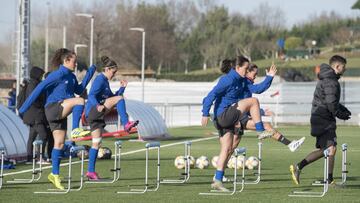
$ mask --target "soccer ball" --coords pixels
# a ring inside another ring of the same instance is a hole
[[[227,166],[228,168],[233,169],[235,166],[235,158],[236,160],[235,156],[232,155],[228,161]]]
[[[89,156],[89,151],[91,147],[88,145],[83,145],[85,149],[84,152],[84,159],[87,159]],[[81,158],[81,151],[78,151],[77,154],[77,156],[80,160]]]
[[[189,156],[190,164],[190,168],[194,168],[195,167],[195,163],[196,161],[194,157],[193,156]]]
[[[112,154],[111,150],[107,147],[100,147],[98,151],[98,154],[97,158],[100,159],[111,159]]]
[[[256,169],[258,167],[259,163],[259,162],[258,158],[254,156],[250,156],[246,161],[245,164],[248,169],[253,170],[251,169]]]
[[[195,166],[200,169],[203,169],[208,168],[209,164],[209,161],[207,157],[205,156],[200,156],[200,157],[196,159],[196,161]]]
[[[174,165],[177,169],[181,169],[185,168],[185,160],[184,156],[178,156],[175,158]]]
[[[242,155],[238,155],[237,160],[237,169],[242,169],[244,167],[245,163],[245,157]],[[235,163],[234,164],[235,166]]]
[[[217,168],[217,162],[219,158],[219,156],[214,156],[211,161],[213,167],[216,168]]]

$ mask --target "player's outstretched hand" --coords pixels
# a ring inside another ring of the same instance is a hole
[[[121,87],[127,87],[128,82],[125,80],[121,80],[120,83]]]
[[[275,64],[272,64],[270,68],[269,69],[268,71],[266,68],[266,75],[274,77],[276,75],[277,69]]]

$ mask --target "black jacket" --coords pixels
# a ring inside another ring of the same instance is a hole
[[[46,100],[46,96],[45,93],[44,93],[39,96],[31,106],[28,111],[25,112],[23,116],[23,122],[28,125],[30,125],[42,123],[47,123],[45,112],[44,108]],[[41,69],[34,66],[31,70],[30,75],[30,79],[28,84],[26,88],[26,99],[41,81],[42,76],[45,72]]]
[[[311,133],[314,137],[320,135],[329,130],[336,130],[336,116],[339,109],[341,105],[339,102],[341,93],[341,88],[338,80],[340,76],[336,74],[334,70],[327,64],[321,64],[320,68],[320,72],[318,76],[319,80],[316,86],[314,94],[312,103],[311,118],[310,120],[311,124]]]

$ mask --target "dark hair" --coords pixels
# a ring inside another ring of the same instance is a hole
[[[329,65],[331,65],[335,63],[340,63],[344,65],[346,65],[347,62],[345,58],[339,55],[335,55],[331,57],[329,61]]]
[[[240,55],[236,57],[236,65],[241,67],[242,66],[247,62],[248,63],[249,63],[249,59],[242,55]]]
[[[57,50],[56,51],[52,59],[51,60],[51,70],[54,70],[57,69],[62,63],[63,65],[63,61],[69,59],[75,55],[77,54],[73,51],[69,50],[65,48],[61,48]]]
[[[34,66],[30,71],[30,78],[41,81],[42,77],[45,72],[44,70],[36,66]]]
[[[255,71],[253,70],[258,69],[258,66],[255,64],[251,63],[249,66],[248,70],[246,71],[250,72]]]
[[[104,72],[104,68],[107,67],[113,69],[113,68],[117,68],[117,63],[109,58],[108,56],[102,56],[101,59],[101,63],[100,65],[102,68]]]
[[[227,74],[231,69],[232,68],[234,67],[235,62],[234,58],[233,60],[228,59],[224,59],[221,64],[221,69],[220,67],[221,72]]]
[[[233,60],[228,59],[224,59],[222,62],[221,67],[221,72],[226,74],[227,73],[232,69],[230,68],[235,68],[235,66],[243,66],[244,64],[244,63],[248,62],[249,64],[249,60],[245,57],[241,55],[239,56],[237,56],[236,59],[231,59]]]

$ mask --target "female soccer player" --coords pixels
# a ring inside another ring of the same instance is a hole
[[[273,63],[269,70],[270,71],[266,70],[266,78],[262,82],[258,84],[254,84],[254,81],[258,73],[258,67],[254,64],[250,64],[250,65],[246,74],[245,86],[244,91],[244,98],[251,98],[253,93],[260,94],[267,90],[271,85],[273,78],[277,71],[276,67]],[[264,122],[264,128],[268,130],[272,130],[275,132],[272,137],[274,139],[288,146],[289,150],[292,152],[296,151],[303,143],[305,139],[305,136],[300,139],[291,141],[289,140],[279,132],[273,129],[272,125],[268,122]],[[255,130],[255,123],[252,119],[248,114],[243,114],[240,120],[242,131],[246,129],[251,130]],[[240,141],[241,137],[235,135],[233,143],[235,149]],[[265,116],[267,112],[261,109],[261,116]]]
[[[226,70],[221,71],[228,73],[222,76],[217,84],[203,100],[203,107],[202,111],[203,115],[202,121],[202,125],[206,127],[209,117],[209,111],[214,101],[215,101],[214,108],[214,123],[219,132],[220,150],[219,158],[215,175],[215,179],[211,186],[214,189],[221,191],[229,191],[222,185],[222,180],[224,175],[224,171],[227,162],[232,153],[233,143],[233,137],[239,133],[240,125],[239,119],[243,113],[249,112],[255,123],[255,127],[259,137],[269,137],[273,135],[273,131],[265,130],[261,118],[259,104],[258,100],[255,98],[249,98],[240,100],[244,90],[243,86],[246,72],[249,66],[249,60],[241,55],[236,58],[236,66],[232,68],[230,67]]]
[[[120,83],[121,85],[119,90],[114,94],[111,90],[109,85],[109,81],[114,77],[117,71],[117,63],[105,56],[101,57],[103,72],[96,77],[88,95],[88,100],[85,107],[85,112],[86,118],[89,123],[92,137],[92,147],[89,152],[89,158],[88,171],[85,175],[91,180],[98,180],[99,178],[98,173],[95,172],[95,165],[99,147],[102,139],[101,136],[103,130],[105,126],[104,116],[108,113],[116,106],[119,115],[121,120],[121,124],[124,125],[124,130],[128,132],[137,125],[139,121],[129,121],[126,111],[125,101],[123,96],[122,96],[124,92],[127,85],[127,81],[122,80]]]
[[[59,177],[59,170],[61,159],[61,154],[64,144],[67,127],[67,116],[71,113],[74,106],[79,105],[84,105],[84,98],[74,98],[74,93],[81,95],[94,73],[97,68],[93,65],[89,68],[81,84],[79,84],[73,72],[76,66],[76,61],[77,57],[74,52],[64,48],[57,50],[52,60],[53,64],[58,65],[58,69],[49,74],[49,76],[37,86],[31,94],[26,100],[19,110],[19,113],[22,114],[27,111],[32,104],[42,92],[46,92],[47,95],[45,107],[45,113],[54,138],[54,147],[52,151],[52,172],[48,176],[49,181],[53,183],[56,188],[64,190],[64,188],[61,184],[61,181]]]

